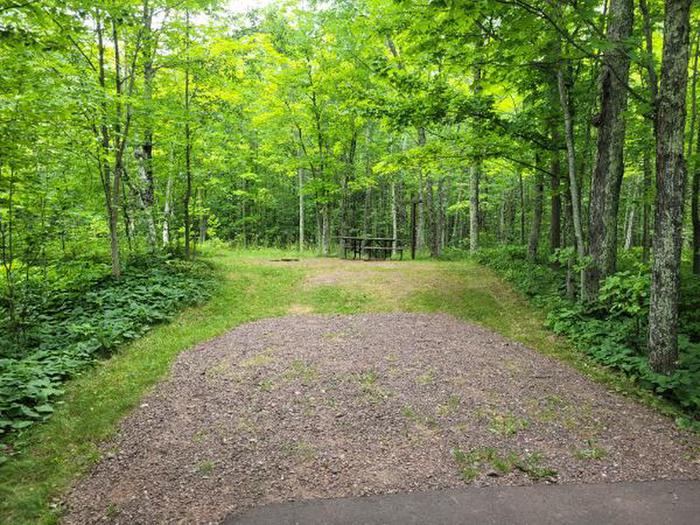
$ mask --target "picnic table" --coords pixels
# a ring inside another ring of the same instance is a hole
[[[399,253],[401,258],[403,257],[403,247],[394,244],[396,239],[392,238],[372,237],[340,236],[343,248],[343,257],[348,259],[348,254],[352,253],[353,259],[359,258],[367,260],[378,259],[384,260],[390,258],[393,252]]]

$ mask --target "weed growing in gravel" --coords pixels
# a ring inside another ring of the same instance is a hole
[[[268,378],[264,378],[266,379],[261,380],[257,385],[260,390],[264,392],[270,392],[274,389],[275,385],[275,383],[272,379]]]
[[[363,389],[368,389],[372,387],[376,382],[379,376],[377,372],[373,370],[371,370],[358,374],[357,379]]]
[[[372,403],[377,403],[382,402],[393,395],[393,392],[378,385],[379,374],[374,370],[370,370],[361,373],[352,375],[359,384],[362,392]]]
[[[516,469],[528,475],[532,480],[537,480],[556,476],[556,471],[542,466],[543,456],[536,452],[522,457],[514,452],[510,452],[505,455],[499,455],[495,449],[490,447],[483,447],[467,452],[457,449],[452,449],[452,455],[459,469],[461,478],[467,482],[471,482],[484,471],[491,469],[495,475],[505,475]]]
[[[461,422],[456,424],[452,426],[453,431],[460,433],[464,433],[468,432],[470,428],[471,428],[469,424],[465,422]]]
[[[329,340],[341,340],[345,339],[349,335],[347,332],[343,331],[338,331],[340,332],[329,332],[322,334],[322,337]]]
[[[530,454],[519,460],[514,466],[519,470],[526,474],[532,479],[536,480],[555,477],[557,472],[554,470],[542,465],[543,457],[541,453],[535,452]]]
[[[317,453],[316,449],[311,443],[301,440],[286,443],[282,448],[283,452],[288,456],[297,458],[303,461],[311,461],[316,457]]]
[[[461,397],[455,394],[451,394],[448,398],[446,403],[438,405],[437,410],[437,415],[443,417],[448,416],[456,412],[459,408],[461,401]]]
[[[208,377],[215,377],[220,376],[226,373],[229,369],[228,364],[222,361],[216,365],[211,367],[206,370],[205,375]]]
[[[403,416],[411,421],[416,421],[418,416],[417,415],[413,408],[409,406],[405,406],[401,409],[401,413]]]
[[[597,440],[593,439],[587,439],[585,447],[575,450],[573,454],[576,459],[583,460],[594,460],[601,459],[607,455],[607,451],[602,447],[598,444]]]
[[[269,352],[264,352],[243,360],[238,363],[239,367],[247,368],[258,367],[266,365],[274,362],[274,357],[269,354]]]
[[[491,448],[482,448],[473,450],[469,452],[465,452],[459,449],[453,449],[452,454],[460,472],[460,476],[464,481],[469,482],[473,481],[481,472],[484,467],[487,467],[496,455],[495,449]]]
[[[208,433],[205,429],[200,429],[193,435],[192,440],[194,443],[198,444],[202,443],[205,439]]]
[[[424,416],[415,411],[411,406],[404,406],[401,410],[401,414],[408,420],[413,423],[424,427],[432,429],[438,427],[438,422],[434,417],[430,416]]]
[[[197,464],[196,469],[197,473],[204,476],[211,474],[213,472],[215,465],[213,461],[209,460],[205,460]]]
[[[560,412],[567,409],[569,405],[567,405],[558,395],[549,395],[544,398],[535,397],[527,399],[528,412],[532,417],[541,422],[548,423],[556,420]]]
[[[424,373],[418,376],[416,380],[419,384],[425,386],[434,383],[436,376],[435,370],[431,368]]]
[[[116,504],[112,503],[110,503],[107,507],[105,511],[105,517],[110,520],[115,518],[120,514],[120,510]]]
[[[515,435],[520,431],[529,427],[529,420],[515,416],[510,413],[506,414],[496,414],[492,416],[489,426],[489,431],[495,434],[506,437],[511,437]]]
[[[305,384],[312,382],[318,377],[319,373],[314,366],[299,359],[296,359],[291,362],[290,369],[285,374],[286,379],[298,379]]]

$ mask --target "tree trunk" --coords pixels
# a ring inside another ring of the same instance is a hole
[[[525,216],[526,208],[525,204],[524,187],[522,172],[518,171],[519,192],[520,210],[520,243],[521,245],[525,243]]]
[[[126,130],[122,130],[122,84],[120,58],[119,38],[116,19],[112,18],[112,37],[114,48],[115,86],[115,110],[116,116],[114,130],[114,154],[113,177],[111,187],[111,193],[112,199],[109,219],[110,231],[110,247],[112,266],[112,277],[119,278],[121,274],[118,232],[119,208],[121,193],[121,180],[123,172],[122,156],[124,140],[126,142]],[[125,132],[122,138],[122,131]]]
[[[298,184],[298,234],[299,250],[300,252],[304,250],[305,243],[304,204],[304,185],[303,168],[297,168]]]
[[[199,241],[201,245],[206,241],[207,237],[208,223],[208,214],[206,213],[205,196],[205,192],[203,188],[199,188],[197,194],[198,192],[199,223]]]
[[[589,226],[589,253],[592,263],[587,267],[584,299],[591,301],[596,300],[601,280],[616,270],[617,239],[617,227],[620,191],[624,169],[623,154],[625,131],[625,122],[624,113],[626,109],[630,59],[630,55],[626,47],[633,27],[634,0],[611,0],[607,37],[610,49],[604,52],[600,77],[600,91],[601,95],[600,112],[594,121],[598,126],[596,161],[591,183]]]
[[[695,127],[697,115],[697,102],[696,95],[697,91],[698,69],[698,61],[700,53],[700,32],[699,30],[696,40],[692,71],[693,71],[692,76],[690,94],[691,109],[690,110],[690,122],[688,128],[688,137],[687,154],[685,158],[689,161],[692,159],[693,153]]]
[[[479,186],[480,170],[477,163],[470,168],[469,191],[469,219],[469,233],[470,252],[475,253],[479,248]]]
[[[322,230],[321,234],[322,242],[322,255],[327,257],[330,253],[330,230],[331,226],[330,207],[328,203],[323,203],[321,210],[321,220]]]
[[[479,198],[481,171],[481,158],[475,157],[470,170],[470,181],[469,185],[470,195],[470,252],[475,253],[479,248]],[[481,68],[478,64],[473,71],[472,93],[478,97],[482,91],[482,72]],[[481,35],[479,35],[479,41],[477,44],[477,50],[481,49]]]
[[[323,247],[322,230],[323,232],[322,215],[318,201],[315,208],[316,214],[315,212],[316,218],[316,237],[317,251],[319,255],[323,253]]]
[[[170,243],[170,222],[172,218],[172,209],[171,202],[172,196],[173,176],[170,174],[167,181],[164,208],[163,213],[162,238],[163,246],[167,247]]]
[[[506,198],[507,194],[503,194],[499,207],[499,226],[498,235],[499,243],[502,245],[506,244],[506,221],[505,217],[506,213],[506,204],[507,206]]]
[[[553,123],[552,130],[552,155],[550,168],[551,204],[550,237],[550,250],[553,252],[561,247],[561,193],[560,188],[561,166],[559,148],[561,139],[558,126]]]
[[[697,155],[700,155],[700,127],[697,135],[698,139],[696,157],[694,167],[694,172],[692,184],[691,207],[691,214],[693,234],[693,273],[700,275],[700,211],[699,207],[700,193],[700,159]]]
[[[397,252],[398,234],[398,205],[397,198],[396,183],[392,181],[391,184],[391,210],[392,232],[392,256],[395,256]]]
[[[135,152],[140,164],[138,171],[143,189],[140,193],[147,230],[147,238],[149,246],[153,252],[156,248],[156,230],[153,212],[154,199],[153,142],[152,97],[155,70],[153,62],[155,51],[155,46],[152,28],[153,9],[149,7],[149,0],[143,0],[143,27],[144,33],[142,54],[144,62],[143,67],[143,84],[144,122],[143,141],[140,148]]]
[[[652,274],[650,296],[649,325],[649,361],[653,371],[670,374],[675,369],[678,357],[678,311],[685,175],[684,148],[689,51],[689,13],[691,0],[665,0],[664,39],[658,104],[656,140],[657,144],[655,221],[654,228]]]
[[[694,274],[700,275],[700,212],[699,208],[700,192],[700,123],[697,132],[697,144],[693,169],[693,174],[691,194],[691,218],[693,235],[692,244],[692,270]],[[695,57],[695,72],[697,73],[698,54],[700,53],[700,33],[699,31]],[[692,98],[695,112],[697,112],[697,103],[695,99],[695,89]],[[689,153],[693,152],[689,148]]]
[[[544,182],[542,173],[538,170],[536,175],[535,196],[532,225],[529,238],[528,247],[528,259],[533,262],[537,259],[543,212],[544,188]],[[539,165],[539,161],[535,163]]]
[[[371,187],[368,186],[365,191],[364,205],[363,210],[363,216],[362,235],[366,237],[370,235],[370,219],[372,199],[372,194]]]
[[[186,187],[183,202],[183,214],[185,241],[185,258],[190,258],[191,253],[191,249],[190,245],[191,241],[190,236],[191,223],[189,210],[192,191],[192,182],[191,159],[192,144],[190,122],[190,75],[189,52],[189,34],[190,26],[189,9],[186,12],[186,46],[187,52],[185,74],[185,161]]]
[[[625,242],[624,247],[625,250],[629,250],[633,247],[634,233],[634,224],[636,207],[634,203],[631,206],[628,216],[628,222],[626,232]]]
[[[560,102],[564,118],[565,130],[565,138],[567,150],[567,162],[569,177],[569,186],[571,202],[572,219],[574,232],[575,244],[579,262],[583,261],[585,257],[585,250],[583,237],[583,233],[579,202],[580,202],[578,181],[576,175],[576,161],[573,122],[571,112],[568,90],[564,79],[563,66],[561,66],[557,73]],[[583,271],[581,277],[582,287],[583,285]]]
[[[644,262],[648,262],[651,245],[650,227],[651,207],[651,184],[652,174],[651,157],[648,148],[645,148],[643,155],[643,177],[642,212],[643,216],[642,221],[642,257]]]
[[[425,201],[424,174],[422,168],[419,166],[418,173],[418,193],[416,239],[416,251],[420,252],[424,249],[425,233]],[[423,147],[426,143],[425,129],[422,127],[418,127],[418,145]]]

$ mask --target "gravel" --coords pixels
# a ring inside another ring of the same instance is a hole
[[[463,323],[448,315],[406,314],[339,316],[298,315],[253,322],[180,354],[170,373],[121,424],[116,437],[102,446],[102,458],[66,497],[65,523],[216,523],[229,514],[271,502],[390,493],[464,486],[467,482],[476,486],[670,479],[700,479],[699,437],[677,429],[671,420],[584,377],[571,368],[480,327]]]

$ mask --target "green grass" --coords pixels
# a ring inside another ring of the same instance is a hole
[[[60,517],[60,509],[56,504],[62,493],[99,458],[98,444],[114,434],[118,421],[137,405],[144,394],[165,375],[180,352],[198,343],[217,336],[242,323],[261,318],[296,313],[295,308],[318,313],[343,313],[391,311],[444,312],[484,326],[572,365],[586,375],[675,415],[670,405],[640,389],[623,376],[598,366],[544,328],[542,315],[493,272],[472,262],[403,261],[391,269],[365,262],[342,262],[331,258],[306,260],[305,255],[300,262],[268,262],[291,254],[274,250],[218,251],[209,255],[221,279],[213,298],[204,305],[186,310],[171,323],[157,327],[107,360],[66,385],[66,394],[51,420],[32,429],[23,438],[25,444],[20,452],[0,467],[0,522],[14,525],[56,523]],[[290,363],[289,373],[294,380],[314,381],[314,370],[310,363]],[[335,275],[312,286],[304,279],[315,275]],[[265,392],[274,389],[274,381],[265,378],[258,387]],[[538,466],[523,462],[522,466],[536,476]],[[247,364],[263,365],[256,361]]]
[[[496,471],[502,476],[516,470],[522,472],[535,481],[556,476],[557,472],[543,465],[545,459],[540,452],[527,453],[520,455],[514,452],[510,452],[506,454],[500,454],[495,448],[486,447],[465,452],[459,449],[453,449],[452,454],[461,478],[468,483],[477,478],[481,473],[486,471],[490,468]]]

